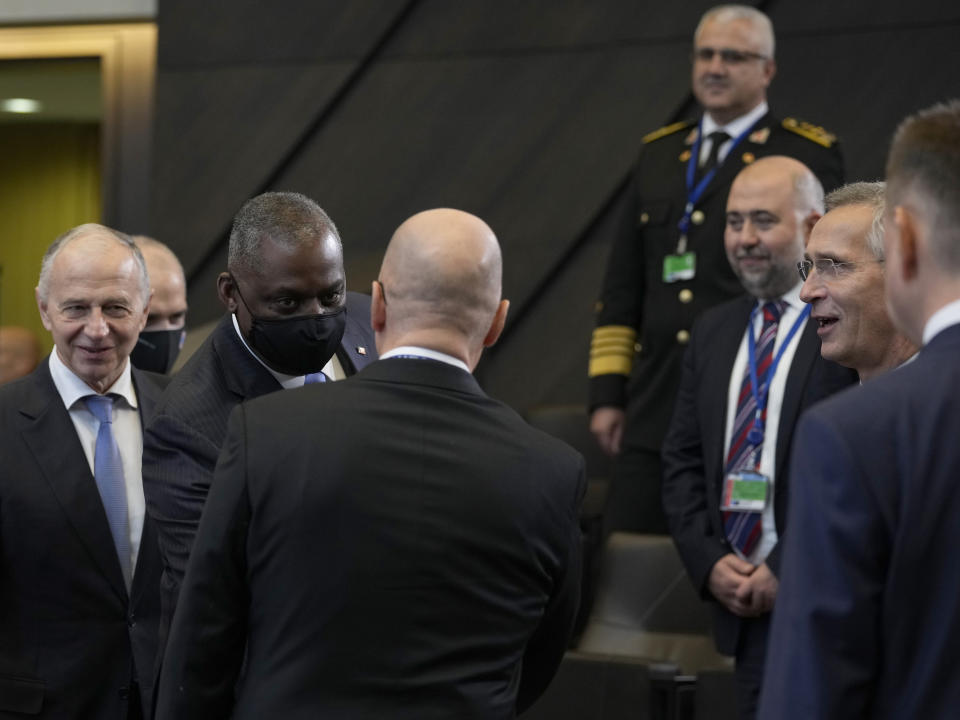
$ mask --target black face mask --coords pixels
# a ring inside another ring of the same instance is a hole
[[[323,314],[304,315],[280,318],[264,318],[253,315],[238,288],[237,292],[251,317],[250,344],[272,369],[278,372],[290,375],[303,375],[320,371],[335,353],[341,342],[345,330],[346,307]],[[234,279],[234,287],[238,286]]]
[[[183,345],[187,332],[182,328],[173,330],[142,331],[135,346],[130,354],[130,359],[133,365],[140,369],[165,374],[172,368]]]

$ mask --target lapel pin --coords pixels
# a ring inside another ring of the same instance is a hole
[[[357,346],[356,350],[359,355],[366,355],[366,348],[362,346]]]
[[[770,128],[764,128],[751,133],[748,139],[750,142],[758,144],[764,144],[767,140],[770,134]]]

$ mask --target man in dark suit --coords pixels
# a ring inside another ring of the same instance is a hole
[[[585,484],[583,458],[562,443],[526,425],[513,410],[485,395],[471,375],[484,347],[496,341],[506,317],[507,301],[500,300],[501,260],[496,237],[480,219],[457,210],[433,210],[413,216],[394,233],[373,291],[372,321],[382,359],[343,383],[261,398],[235,410],[175,617],[160,685],[158,719],[299,718],[512,719],[545,689],[561,658],[572,629],[577,604],[580,542],[577,517]],[[234,693],[242,661],[246,669]]]
[[[617,235],[614,239],[599,301],[589,363],[591,428],[604,450],[618,456],[605,516],[608,529],[667,533],[660,497],[660,451],[680,381],[682,356],[694,321],[705,309],[742,294],[742,287],[726,261],[723,245],[725,203],[733,180],[740,170],[762,156],[784,155],[798,159],[810,168],[828,191],[843,182],[842,158],[834,136],[820,128],[792,118],[778,119],[768,109],[765,92],[775,73],[773,28],[766,15],[749,6],[720,6],[705,13],[693,36],[692,90],[705,112],[698,121],[675,123],[645,136]]]
[[[229,241],[228,270],[218,277],[218,295],[229,312],[171,382],[145,435],[143,473],[148,513],[156,520],[164,565],[161,649],[163,645],[225,434],[230,410],[243,401],[279,390],[300,387],[307,382],[338,380],[357,371],[376,357],[373,334],[369,324],[369,296],[346,292],[341,240],[332,221],[315,202],[297,193],[265,193],[246,202],[235,216]]]
[[[128,356],[147,318],[150,290],[144,259],[128,238],[105,227],[91,224],[72,229],[54,242],[44,256],[36,295],[43,324],[52,334],[56,350],[31,374],[0,389],[0,667],[0,718],[33,717],[49,720],[123,720],[147,716],[156,646],[160,562],[154,527],[145,515],[140,469],[143,426],[160,392],[149,375],[131,367]]]
[[[797,718],[953,718],[960,707],[960,575],[956,558],[960,535],[960,246],[960,101],[952,101],[909,117],[896,132],[888,158],[885,248],[886,301],[896,326],[922,350],[912,362],[813,408],[800,422],[790,468],[796,478],[790,510],[791,535],[783,557],[782,592],[774,617],[760,716],[777,720]]]
[[[684,361],[680,390],[664,446],[663,503],[678,550],[697,590],[714,605],[714,631],[718,651],[735,657],[740,717],[754,718],[761,681],[769,615],[777,595],[777,576],[789,485],[785,465],[795,422],[803,407],[856,380],[854,373],[821,359],[815,324],[808,322],[809,310],[799,298],[800,280],[795,270],[812,227],[823,211],[823,191],[810,170],[790,157],[769,157],[757,161],[737,175],[728,198],[725,243],[729,262],[749,293],[707,311],[696,325]],[[747,498],[749,488],[759,490]]]

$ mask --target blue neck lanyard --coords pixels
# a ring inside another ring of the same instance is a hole
[[[691,151],[686,170],[686,187],[687,195],[684,213],[678,223],[678,227],[680,231],[680,241],[678,245],[677,254],[684,254],[686,247],[686,237],[691,225],[691,216],[697,203],[716,174],[719,164],[706,173],[698,183],[694,184],[696,170],[699,163],[700,149],[703,137],[701,117],[697,131],[697,138]],[[728,157],[737,146],[753,129],[756,123],[754,123],[735,138],[727,153]]]
[[[775,374],[776,369],[785,351],[793,337],[810,314],[811,306],[807,304],[793,324],[780,346],[764,377],[762,384],[758,383],[756,351],[756,341],[754,337],[754,329],[755,319],[760,307],[755,307],[751,312],[748,330],[748,356],[751,385],[751,389],[756,405],[754,423],[748,434],[747,439],[752,445],[759,445],[763,443],[765,431],[763,417],[767,402],[770,384]]]

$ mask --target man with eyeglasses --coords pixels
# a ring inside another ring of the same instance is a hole
[[[664,445],[663,501],[673,537],[693,584],[714,609],[714,634],[718,651],[735,657],[739,713],[742,718],[754,717],[762,676],[769,619],[777,593],[780,551],[789,487],[785,464],[795,423],[803,408],[857,380],[851,371],[822,359],[810,310],[799,298],[800,283],[795,270],[808,235],[823,211],[823,188],[807,167],[790,157],[765,157],[740,172],[732,186],[727,205],[725,244],[728,262],[748,293],[706,311],[697,322],[684,357],[680,390]]]
[[[845,186],[829,194],[826,199],[827,212],[812,230],[803,261],[798,266],[803,283],[800,296],[812,309],[811,318],[816,323],[823,357],[855,370],[863,382],[901,365],[915,355],[918,348],[895,328],[884,303],[884,235],[885,187],[883,182],[860,182]]]
[[[887,160],[884,247],[885,301],[895,327],[921,349],[913,362],[813,407],[799,423],[790,470],[803,476],[793,487],[789,520],[791,538],[784,553],[781,596],[772,630],[760,716],[774,720],[817,718],[955,718],[960,707],[960,571],[956,560],[960,535],[960,231],[960,100],[928,108],[906,119],[896,131]]]
[[[705,112],[698,120],[676,122],[646,136],[612,250],[600,298],[589,362],[591,429],[605,451],[618,457],[607,513],[607,528],[666,533],[666,523],[660,508],[660,448],[679,384],[681,359],[695,318],[705,309],[742,293],[741,284],[723,257],[724,205],[733,179],[740,170],[762,156],[785,155],[806,163],[828,191],[842,184],[843,162],[835,137],[823,129],[791,118],[780,120],[767,109],[766,90],[775,73],[773,28],[767,16],[750,6],[724,5],[708,10],[696,28],[692,58],[692,90]]]

